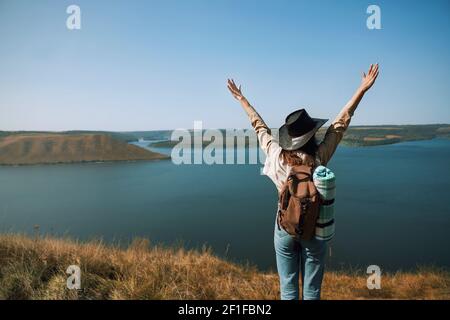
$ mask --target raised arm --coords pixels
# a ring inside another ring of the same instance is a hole
[[[379,68],[378,64],[372,64],[367,74],[363,73],[361,84],[352,97],[343,108],[328,129],[323,140],[319,146],[318,153],[319,156],[323,165],[326,165],[331,158],[349,125],[354,112],[365,94],[373,85],[379,73]]]
[[[251,122],[252,126],[256,132],[261,148],[265,153],[267,155],[272,152],[273,152],[277,144],[273,138],[270,130],[261,117],[251,105],[242,93],[241,90],[241,86],[237,87],[233,80],[228,79],[227,86],[232,95],[240,102],[244,110],[247,114]]]

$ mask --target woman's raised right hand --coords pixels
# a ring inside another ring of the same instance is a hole
[[[241,86],[237,87],[233,79],[228,79],[227,84],[227,86],[233,96],[239,101],[245,99],[241,91]]]

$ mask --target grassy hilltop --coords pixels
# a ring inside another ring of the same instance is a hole
[[[253,267],[234,264],[219,258],[206,249],[200,251],[150,246],[146,240],[137,240],[125,250],[92,242],[82,244],[70,240],[46,238],[31,238],[20,235],[0,235],[0,299],[279,299],[278,276],[274,273],[262,273]],[[382,274],[381,290],[367,290],[366,285],[367,275],[361,272],[344,273],[340,272],[327,272],[324,280],[323,299],[450,299],[450,274],[446,271],[431,269],[419,269],[415,272],[409,273]],[[66,288],[67,275],[65,272],[68,266],[76,264],[81,268],[81,290],[70,290]]]

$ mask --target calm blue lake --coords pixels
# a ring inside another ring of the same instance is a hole
[[[12,167],[0,167],[0,230],[33,234],[35,225],[39,225],[40,232],[59,236],[66,235],[84,240],[101,237],[104,241],[127,243],[132,237],[147,237],[152,243],[181,244],[187,247],[200,247],[206,243],[217,254],[239,262],[249,262],[264,270],[275,269],[273,242],[273,229],[277,197],[276,189],[268,178],[260,174],[261,165],[175,165],[170,161],[151,162],[79,164]],[[337,175],[336,222],[336,237],[332,240],[328,260],[329,267],[337,269],[350,266],[364,268],[371,264],[379,265],[383,270],[410,269],[420,265],[450,266],[450,140],[436,140],[408,142],[393,145],[370,147],[339,147],[329,166]]]

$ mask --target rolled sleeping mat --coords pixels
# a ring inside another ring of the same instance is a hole
[[[336,190],[335,189],[335,175],[330,169],[324,166],[318,166],[313,173],[313,177],[314,183],[320,195],[322,202],[320,209],[319,217],[316,224],[316,229],[315,238],[319,240],[330,240],[333,238],[335,231],[334,208],[334,202]]]

